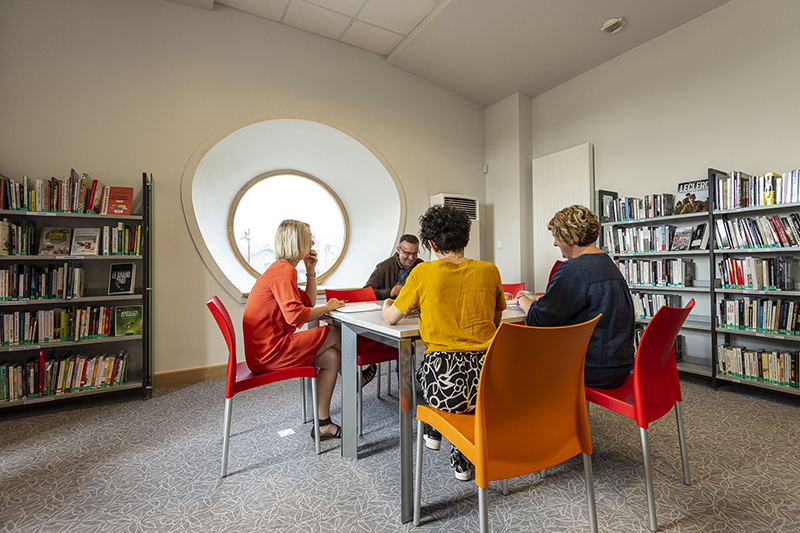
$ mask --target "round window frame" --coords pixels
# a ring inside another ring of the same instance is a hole
[[[329,193],[338,206],[344,222],[344,242],[340,255],[330,268],[324,272],[317,275],[317,283],[320,284],[337,269],[347,250],[350,236],[349,219],[344,204],[334,190],[323,181],[312,175],[301,171],[290,169],[280,169],[261,174],[250,180],[238,191],[233,200],[229,212],[227,227],[228,240],[234,255],[240,263],[254,278],[258,279],[263,273],[259,272],[249,264],[240,251],[237,245],[233,229],[234,217],[241,200],[248,190],[260,182],[275,176],[291,175],[311,180]],[[304,281],[299,285],[305,285]]]

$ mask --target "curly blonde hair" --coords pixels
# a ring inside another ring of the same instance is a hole
[[[557,213],[549,222],[547,226],[555,239],[566,244],[574,244],[578,246],[587,246],[596,241],[599,235],[601,227],[596,214],[587,208],[579,205],[574,205],[563,209]]]

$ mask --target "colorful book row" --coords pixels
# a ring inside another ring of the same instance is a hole
[[[93,213],[98,214],[130,215],[133,196],[133,187],[106,187],[99,180],[90,178],[88,174],[79,174],[72,168],[69,176],[60,181],[54,177],[48,180],[37,179],[31,181],[26,175],[18,182],[10,178],[0,177],[0,209],[45,212]]]
[[[772,258],[747,257],[739,259],[729,258],[719,262],[717,266],[723,288],[728,289],[759,290],[794,290],[794,284],[792,274],[792,269],[794,258],[790,256],[779,256]]]
[[[746,297],[734,299],[723,299],[718,304],[717,326],[722,328],[744,330],[765,333],[795,335],[800,335],[800,312],[800,302],[770,298],[754,298]]]
[[[752,175],[739,171],[734,171],[729,174],[722,173],[717,175],[715,193],[715,209],[719,210],[758,206],[766,206],[800,202],[800,170],[794,170],[781,174],[770,172],[763,175]]]
[[[793,388],[799,388],[798,375],[798,369],[800,365],[800,359],[798,351],[785,351],[749,350],[741,345],[732,347],[727,344],[719,344],[717,352],[717,374],[723,375],[781,386]]]
[[[694,263],[692,259],[680,258],[676,259],[638,260],[616,260],[617,265],[626,281],[629,285],[636,286],[683,287],[693,286],[694,272]]]
[[[13,264],[0,270],[0,299],[5,301],[14,300],[63,299],[79,298],[83,296],[84,288],[84,268],[82,262],[69,261],[59,265],[51,264],[42,266],[29,264]]]
[[[10,401],[71,393],[120,385],[127,380],[128,352],[124,350],[116,354],[88,355],[71,355],[67,352],[56,359],[46,360],[43,348],[38,357],[25,362],[13,363],[0,363],[0,401]]]

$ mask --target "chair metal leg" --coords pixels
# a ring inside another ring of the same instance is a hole
[[[415,526],[419,526],[420,522],[421,492],[422,461],[423,447],[423,422],[418,420],[417,429],[417,452],[415,468],[414,508],[413,515],[413,522]]]
[[[387,395],[390,396],[392,395],[392,378],[391,380],[392,372],[391,368],[392,364],[392,361],[390,361],[386,363],[387,367]],[[398,390],[399,388],[399,383],[398,385]]]
[[[487,504],[486,489],[478,486],[479,513],[480,519],[480,527],[479,529],[480,533],[489,533],[488,518],[488,511]]]
[[[682,409],[681,402],[676,401],[675,406],[675,411],[676,415],[678,432],[682,463],[684,480],[683,481],[686,486],[691,485],[688,457],[682,413]]]
[[[377,397],[380,398],[381,396],[381,363],[376,364],[377,380]]]
[[[363,436],[363,405],[362,382],[362,367],[357,365],[357,377],[358,389],[357,406],[358,418],[357,427],[359,436]]]
[[[317,384],[317,378],[310,378],[311,383],[312,403],[314,425],[315,441],[316,454],[320,455],[320,435],[319,414],[318,407]]]
[[[507,496],[509,492],[508,485],[508,479],[505,479],[501,480],[501,491],[504,496]]]
[[[653,485],[651,464],[650,461],[648,439],[646,429],[639,427],[643,453],[646,489],[648,506],[649,520],[649,527],[650,531],[655,532],[657,531],[657,523]]]
[[[302,377],[300,381],[301,381],[302,396],[303,422],[304,424],[310,421],[307,414],[307,401],[306,378]]]
[[[226,477],[227,473],[227,467],[229,446],[231,421],[232,403],[232,398],[226,398],[224,410],[223,431],[223,453],[222,460],[221,477]]]
[[[583,457],[587,494],[587,501],[589,509],[589,515],[590,529],[591,533],[598,533],[595,498],[593,478],[592,468],[591,455],[583,453]]]

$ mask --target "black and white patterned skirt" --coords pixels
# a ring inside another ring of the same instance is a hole
[[[445,411],[457,413],[466,413],[473,412],[475,408],[480,374],[486,353],[485,351],[469,351],[465,352],[434,352],[426,353],[417,372],[417,377],[421,385],[425,400],[432,407]]]

